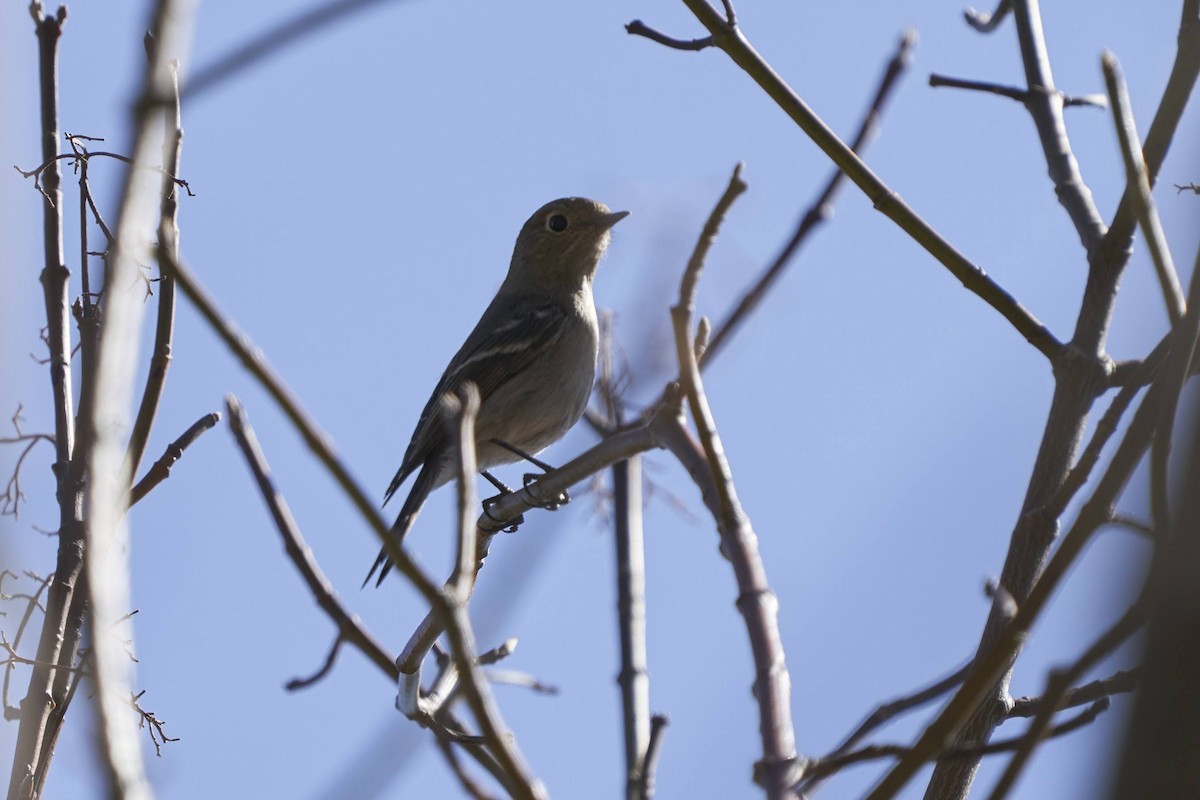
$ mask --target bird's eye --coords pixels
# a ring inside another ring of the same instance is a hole
[[[548,218],[546,224],[547,228],[552,232],[559,233],[567,229],[568,223],[566,216],[560,213],[555,213]]]

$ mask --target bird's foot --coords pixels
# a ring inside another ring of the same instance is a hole
[[[523,513],[510,520],[503,520],[492,513],[491,508],[508,495],[513,494],[515,491],[484,469],[481,473],[500,493],[482,501],[483,513],[490,519],[498,524],[504,524],[503,531],[509,533],[515,532],[524,521]]]

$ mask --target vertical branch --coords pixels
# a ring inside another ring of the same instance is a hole
[[[1054,89],[1036,0],[1014,0],[1013,7],[1027,80],[1032,97],[1029,105],[1057,191],[1088,250],[1089,272],[1069,350],[1078,357],[1061,361],[1055,369],[1055,390],[1041,443],[1001,573],[1000,584],[1024,610],[1032,598],[1058,532],[1058,515],[1049,512],[1068,476],[1094,400],[1104,388],[1107,379],[1095,365],[1106,363],[1105,346],[1121,278],[1128,259],[1129,233],[1115,230],[1132,192],[1127,190],[1111,231],[1095,239],[1091,197],[1083,185],[1061,122],[1061,105],[1041,94]],[[1178,57],[1146,144],[1145,159],[1150,176],[1157,170],[1185,104],[1196,70],[1200,65],[1200,27],[1185,20],[1180,32]],[[1019,642],[1010,654],[1006,668],[996,673],[994,687],[956,734],[959,745],[986,742],[1002,718],[1000,701],[1004,701]],[[937,765],[925,796],[931,800],[965,800],[979,766],[979,757],[944,760]],[[994,606],[980,639],[977,659],[995,651],[1007,637],[1008,618]],[[1124,212],[1135,220],[1131,206]]]
[[[127,468],[131,481],[135,478],[144,453],[162,394],[171,360],[176,300],[175,279],[161,264],[179,258],[178,189],[174,179],[178,174],[184,134],[182,126],[179,92],[179,63],[173,60],[169,65],[174,124],[165,126],[162,150],[163,173],[157,246],[160,276],[155,337],[149,371],[127,450]]]
[[[469,382],[463,388],[461,397],[446,396],[443,401],[447,424],[453,438],[457,460],[458,512],[458,545],[454,573],[440,597],[443,616],[450,620],[446,633],[460,678],[463,693],[480,729],[496,759],[512,781],[511,789],[518,800],[541,800],[546,797],[545,789],[525,763],[510,732],[506,730],[486,679],[479,668],[473,631],[467,610],[467,603],[474,585],[476,557],[477,531],[474,511],[477,503],[474,482],[477,471],[475,448],[475,422],[480,400],[477,388]]]
[[[722,551],[732,564],[739,589],[737,605],[747,628],[756,671],[753,693],[758,702],[763,756],[756,771],[761,776],[770,800],[787,798],[797,777],[795,739],[790,710],[790,681],[778,626],[778,601],[768,584],[753,528],[737,497],[731,471],[705,395],[690,330],[695,292],[705,259],[725,214],[738,195],[746,189],[739,164],[731,177],[730,183],[705,225],[682,279],[678,304],[671,309],[681,384],[687,397],[715,489],[716,507],[713,511],[721,537]]]
[[[89,467],[87,540],[88,554],[86,565],[91,607],[93,665],[104,759],[113,798],[150,798],[135,721],[128,708],[132,668],[126,652],[111,630],[130,609],[126,517],[130,486],[125,437],[129,427],[138,338],[144,309],[137,292],[138,262],[148,260],[148,232],[153,229],[157,193],[149,180],[161,145],[154,140],[155,126],[167,123],[167,110],[172,104],[172,79],[167,54],[177,58],[185,50],[190,30],[190,4],[184,0],[158,0],[150,28],[156,35],[134,113],[134,141],[116,231],[116,241],[105,283],[105,334],[100,344],[92,403],[84,409],[91,441],[80,442]]]
[[[36,660],[25,699],[10,778],[8,795],[11,800],[35,796],[47,723],[55,704],[51,689],[62,650],[63,633],[82,560],[81,495],[81,467],[72,464],[75,440],[69,323],[69,273],[64,261],[61,174],[56,156],[59,136],[58,103],[58,43],[67,14],[63,6],[54,15],[44,14],[41,3],[33,3],[30,10],[35,20],[38,41],[42,159],[48,164],[42,175],[44,264],[40,279],[43,287],[48,335],[50,376],[55,422],[55,461],[53,467],[59,511],[59,544],[55,574],[49,589]]]
[[[1037,0],[1012,0],[1012,8],[1027,85],[1029,90],[1026,103],[1036,127],[1049,173],[1059,201],[1070,217],[1085,249],[1090,250],[1103,239],[1106,231],[1090,191],[1082,177],[1078,163],[1073,154],[1063,118],[1063,97],[1055,88]]]
[[[645,603],[645,573],[642,519],[642,477],[640,456],[635,456],[612,466],[617,576],[617,602],[621,666],[618,679],[621,695],[625,750],[627,800],[636,800],[641,797],[646,757],[650,740],[649,681],[647,665]]]

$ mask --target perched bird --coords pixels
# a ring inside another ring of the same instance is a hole
[[[472,332],[450,362],[420,416],[402,462],[385,495],[385,504],[413,471],[418,474],[390,532],[400,541],[408,533],[430,492],[451,480],[455,469],[451,445],[440,414],[441,397],[469,381],[477,384],[481,399],[475,431],[478,470],[521,460],[521,456],[495,441],[532,455],[562,437],[582,415],[593,387],[598,351],[598,326],[591,281],[610,240],[610,229],[629,212],[612,212],[603,204],[586,198],[563,198],[544,205],[526,222],[518,235],[507,276]],[[363,585],[379,570],[378,585],[392,568],[385,551],[381,551]]]

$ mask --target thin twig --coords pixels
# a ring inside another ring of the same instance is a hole
[[[877,209],[894,222],[954,275],[970,291],[980,297],[1012,324],[1025,339],[1050,360],[1057,359],[1062,349],[1062,343],[1009,293],[987,275],[983,269],[966,258],[920,217],[886,184],[826,125],[754,49],[737,28],[730,29],[728,21],[704,0],[683,0],[687,6],[712,35],[715,44],[752,78],[813,141],[866,195]]]
[[[617,609],[621,664],[617,679],[621,697],[625,755],[626,799],[635,800],[640,795],[644,761],[650,741],[649,678],[646,647],[645,570],[642,522],[642,478],[640,457],[636,456],[612,466],[617,585]]]
[[[1008,669],[1028,632],[1069,569],[1097,529],[1109,521],[1111,509],[1149,445],[1163,403],[1176,402],[1188,371],[1200,324],[1200,257],[1199,253],[1188,295],[1188,310],[1182,323],[1173,331],[1168,360],[1138,408],[1109,464],[1093,491],[1019,608],[1016,616],[1001,628],[976,659],[972,672],[959,690],[934,721],[929,724],[912,750],[885,776],[868,797],[872,800],[894,797],[927,759],[933,758],[947,740],[957,734],[979,703]]]
[[[1200,21],[1197,17],[1195,0],[1184,0],[1175,56],[1166,86],[1141,147],[1141,151],[1149,182],[1153,186],[1175,136],[1200,72]],[[1134,187],[1127,183],[1100,251],[1094,256],[1111,269],[1119,269],[1130,257],[1133,232],[1137,224],[1135,209]]]
[[[1140,668],[1134,668],[1115,673],[1107,678],[1097,680],[1068,690],[1058,703],[1059,709],[1075,707],[1093,702],[1103,697],[1109,697],[1115,694],[1129,693],[1135,691],[1140,675]],[[1007,715],[1009,719],[1034,717],[1047,704],[1046,695],[1013,699],[1012,707]]]
[[[76,581],[82,566],[83,536],[80,513],[82,506],[81,470],[72,468],[75,440],[75,417],[72,384],[68,272],[64,260],[61,177],[57,160],[52,163],[39,190],[42,195],[44,261],[40,279],[43,289],[47,326],[48,359],[54,416],[56,497],[59,508],[59,543],[55,573],[47,597],[47,612],[43,620],[36,660],[45,665],[70,666],[60,663],[62,641]],[[41,758],[48,722],[57,699],[53,697],[54,667],[42,666],[32,669],[14,752],[8,792],[9,800],[22,800],[33,797],[49,765]],[[60,7],[54,15],[44,14],[41,2],[29,6],[36,23],[39,68],[41,153],[44,162],[52,160],[57,151],[59,138],[58,80],[58,44],[67,15],[65,7]]]
[[[741,325],[755,310],[789,265],[800,248],[816,228],[830,218],[838,194],[846,179],[846,173],[837,168],[833,173],[816,199],[803,214],[792,236],[771,264],[760,276],[725,319],[715,328],[710,341],[699,361],[702,369],[706,368]],[[916,42],[915,31],[910,30],[902,36],[895,52],[885,68],[872,100],[858,127],[850,146],[855,153],[861,154],[874,137],[884,108],[910,61]]]
[[[641,769],[637,799],[642,800],[652,800],[656,791],[655,779],[659,760],[666,729],[669,723],[669,717],[664,714],[655,714],[651,719],[650,724],[649,741]]]
[[[345,608],[332,586],[321,570],[300,531],[285,500],[274,484],[269,467],[238,398],[230,394],[225,398],[231,429],[283,541],[286,553],[300,573],[315,601],[334,623],[338,631],[339,641],[344,640],[357,648],[374,664],[394,679],[397,675],[393,657],[362,625],[359,619]]]
[[[176,280],[179,287],[231,351],[279,406],[313,453],[329,472],[386,550],[393,564],[429,603],[433,603],[440,595],[437,585],[417,566],[389,532],[390,528],[378,512],[374,503],[353,478],[344,464],[335,454],[327,437],[315,424],[270,365],[261,351],[224,316],[190,269],[167,252],[165,270]]]
[[[219,413],[214,412],[204,416],[191,425],[181,436],[170,444],[160,458],[134,486],[130,491],[129,505],[133,506],[146,496],[152,490],[169,477],[170,471],[188,448],[206,432],[216,426],[222,417]]]
[[[928,83],[932,88],[948,87],[994,94],[1014,100],[1024,105],[1038,92],[1029,90],[982,81],[955,78],[933,73],[929,75]],[[1101,94],[1093,94],[1081,96],[1071,96],[1058,91],[1063,107],[1073,107],[1088,106],[1102,109],[1108,107],[1107,98]]]
[[[716,502],[712,509],[720,535],[722,550],[733,566],[739,592],[736,604],[746,626],[755,666],[754,695],[758,702],[762,757],[756,767],[770,800],[781,800],[789,795],[798,767],[790,705],[790,681],[778,626],[778,602],[767,581],[754,530],[736,495],[731,469],[724,452],[704,390],[691,333],[695,291],[710,247],[731,204],[745,189],[740,164],[734,169],[729,184],[706,222],[682,278],[678,303],[671,310],[680,374],[680,384],[686,396],[709,469],[708,483],[712,484]]]
[[[1051,671],[1044,694],[1035,702],[1025,702],[1020,714],[1010,711],[1009,718],[1019,715],[1026,716],[1033,707],[1033,718],[1012,758],[989,796],[989,800],[1001,800],[1010,793],[1039,743],[1050,735],[1052,719],[1057,711],[1068,706],[1070,695],[1083,696],[1084,688],[1071,691],[1070,687],[1102,659],[1112,652],[1144,625],[1147,618],[1146,603],[1140,599],[1126,613],[1096,639],[1067,669]],[[1102,693],[1090,701],[1098,703],[1111,695],[1110,684],[1102,687]],[[1117,690],[1132,691],[1132,679],[1127,688]]]
[[[458,544],[455,571],[442,594],[445,616],[457,623],[448,626],[446,633],[460,678],[462,690],[490,750],[509,776],[514,796],[522,800],[539,800],[547,796],[544,787],[526,765],[511,733],[506,729],[487,682],[482,675],[476,659],[476,649],[467,606],[474,582],[477,529],[475,523],[476,498],[474,480],[477,470],[475,451],[475,419],[481,402],[475,384],[467,383],[460,390],[460,396],[445,398],[447,425],[451,429],[456,456],[458,495]]]
[[[1177,325],[1185,311],[1184,293],[1153,200],[1148,173],[1140,151],[1140,141],[1133,116],[1127,88],[1119,63],[1114,54],[1105,51],[1101,60],[1107,92],[1111,100],[1113,117],[1135,213],[1144,236],[1158,278],[1171,325]]]
[[[331,23],[349,19],[353,14],[378,4],[381,0],[333,0],[329,2],[321,2],[308,9],[272,26],[213,62],[197,70],[184,87],[183,94],[188,99],[212,89],[244,70],[315,33],[328,31]]]
[[[899,715],[920,707],[944,695],[960,685],[970,671],[971,663],[969,662],[952,673],[927,686],[912,693],[879,705],[831,752],[815,761],[818,763],[825,763],[851,752],[874,731]],[[810,774],[806,771],[805,777],[796,789],[803,798],[812,794],[824,779],[819,774]]]
[[[175,280],[160,269],[161,277],[159,284],[155,340],[152,348],[149,369],[127,449],[127,469],[132,481],[138,472],[157,413],[172,358],[176,297]],[[184,135],[179,94],[179,62],[172,61],[169,65],[173,111],[173,124],[165,126],[162,148],[165,174],[162,182],[157,243],[159,264],[166,260],[160,253],[169,252],[171,258],[177,260],[179,255],[178,196],[173,183],[168,176],[178,174]]]
[[[815,776],[824,777],[854,764],[886,758],[903,758],[910,754],[912,748],[904,745],[872,745],[825,761],[814,762],[808,767]],[[938,761],[950,761],[980,758],[984,756],[1013,751],[1021,747],[1027,737],[1023,735],[981,744],[956,744],[942,750],[937,756]],[[1087,709],[1046,731],[1046,738],[1056,738],[1070,733],[1092,722],[1110,707],[1110,700],[1106,697],[1092,703]]]

